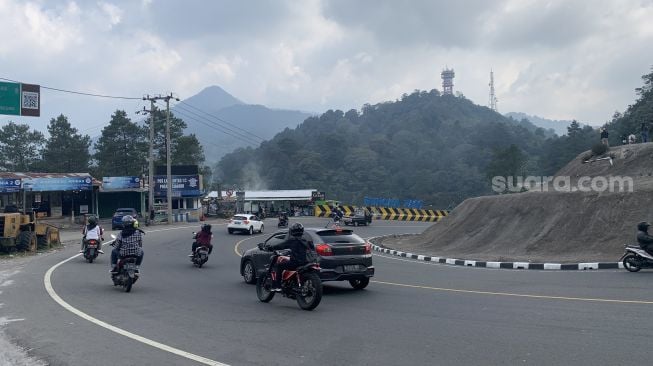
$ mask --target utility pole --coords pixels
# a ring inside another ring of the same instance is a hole
[[[148,176],[148,213],[148,217],[154,208],[154,158],[153,147],[155,131],[154,129],[155,117],[155,109],[154,105],[157,101],[163,98],[159,96],[153,96],[151,97],[148,95],[143,97],[143,100],[148,100],[151,102],[151,106],[150,110],[146,110],[143,106],[143,112],[145,113],[149,112],[151,117],[149,129],[149,150],[148,159],[149,163]]]
[[[172,191],[171,162],[170,120],[169,100],[172,99],[179,101],[179,98],[174,97],[172,93],[170,95],[164,96],[159,95],[157,96],[146,96],[142,99],[151,101],[151,107],[150,111],[143,109],[144,112],[150,112],[151,116],[150,130],[149,161],[149,208],[148,215],[154,207],[154,161],[153,146],[155,133],[154,128],[155,119],[154,112],[155,110],[154,105],[157,100],[164,100],[166,103],[166,147],[167,169],[167,177],[166,181],[167,193],[167,223],[171,224],[173,219],[172,216]]]
[[[178,101],[180,99],[173,97],[172,93],[169,95],[164,97],[166,104],[166,145],[167,167],[167,208],[168,224],[171,224],[173,219],[172,214],[172,189],[173,185],[171,171],[171,149],[170,126],[170,110],[169,105],[170,99],[175,99]]]

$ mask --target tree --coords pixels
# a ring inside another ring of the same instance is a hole
[[[40,131],[30,131],[29,125],[23,124],[17,124],[11,121],[0,129],[0,167],[3,171],[20,172],[28,172],[39,158],[39,152],[45,142],[45,137]]]
[[[153,112],[154,124],[154,154],[155,166],[165,165],[167,164],[166,137],[166,110],[162,110],[155,107]],[[187,125],[182,119],[175,117],[171,111],[170,114],[170,125],[171,155],[175,150],[175,145],[177,144],[177,140],[184,135],[183,132]],[[152,120],[149,117],[145,122],[148,132]]]
[[[491,180],[495,177],[504,177],[511,180],[510,182],[513,187],[516,185],[517,177],[523,177],[525,172],[524,171],[528,159],[516,145],[512,144],[506,149],[496,149],[492,160],[488,166],[486,172],[487,178]]]
[[[171,146],[172,148],[172,165],[195,165],[202,166],[205,161],[205,156],[201,145],[195,134],[190,134],[192,135],[181,136],[177,138]]]
[[[72,127],[68,121],[68,118],[62,114],[56,118],[52,118],[47,128],[50,136],[46,143],[42,153],[42,160],[39,164],[40,168],[45,172],[67,173],[78,172],[88,172],[90,157],[89,148],[91,143],[89,135],[79,135],[77,129]]]
[[[127,116],[125,111],[117,110],[112,116],[108,126],[103,129],[101,136],[94,146],[96,151],[94,158],[97,164],[96,174],[100,176],[137,176],[141,174],[143,169],[147,162],[148,147],[148,143],[146,139],[147,131],[130,120]]]

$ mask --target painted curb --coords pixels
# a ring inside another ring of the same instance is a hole
[[[564,270],[562,271],[613,269],[624,269],[622,262],[585,262],[564,264],[558,263],[541,263],[519,262],[505,262],[483,261],[438,257],[415,254],[382,247],[373,243],[375,239],[383,238],[385,236],[381,236],[368,239],[374,251],[405,258],[428,262],[452,265],[485,268],[522,270]],[[411,235],[413,234],[394,234],[390,236]]]

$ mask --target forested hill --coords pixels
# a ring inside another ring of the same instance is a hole
[[[286,189],[315,188],[326,192],[328,198],[334,198],[357,204],[362,203],[364,196],[403,199],[419,199],[430,205],[441,208],[457,204],[467,197],[490,193],[491,186],[488,177],[488,165],[505,151],[516,151],[520,154],[519,172],[542,172],[556,168],[540,166],[541,157],[546,155],[545,146],[548,142],[542,129],[536,128],[528,122],[516,122],[464,98],[441,94],[436,90],[405,94],[400,101],[364,106],[361,111],[351,110],[346,113],[330,110],[318,117],[309,117],[296,129],[286,129],[256,149],[240,149],[223,157],[218,166],[218,177],[223,184],[232,184],[251,189]],[[520,149],[507,150],[513,144]]]

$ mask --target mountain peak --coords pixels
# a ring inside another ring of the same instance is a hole
[[[191,105],[198,106],[210,106],[211,111],[216,111],[223,108],[235,105],[246,104],[230,94],[219,86],[215,85],[205,88],[197,94],[183,101]]]

